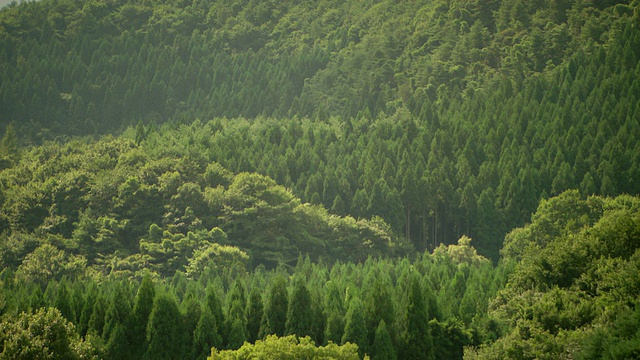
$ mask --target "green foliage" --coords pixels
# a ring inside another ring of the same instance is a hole
[[[171,359],[180,357],[182,344],[180,342],[182,333],[180,312],[175,300],[172,296],[165,294],[158,294],[155,298],[152,310],[150,314],[147,329],[147,336],[148,348],[144,355],[144,359]]]
[[[375,360],[392,360],[397,359],[395,350],[390,336],[387,330],[386,324],[384,320],[381,320],[377,328],[376,328],[374,341],[372,347],[372,353],[375,354],[372,359]]]
[[[285,323],[285,335],[296,335],[299,337],[304,337],[313,335],[313,327],[314,317],[309,315],[312,308],[311,296],[303,279],[299,278],[294,280],[293,287],[288,305],[287,315],[287,319]]]
[[[30,266],[30,262],[39,262],[37,255],[53,246],[49,244],[34,252],[38,245],[50,243],[65,251],[65,255],[51,253],[46,256],[53,262],[65,259],[67,270],[50,267],[56,274],[41,275],[43,282],[66,275],[73,278],[84,264],[83,256],[91,268],[105,274],[143,274],[147,269],[164,276],[169,276],[180,270],[197,279],[203,276],[245,271],[260,264],[272,267],[282,263],[293,264],[299,253],[311,254],[315,258],[363,259],[372,254],[402,253],[406,251],[383,222],[332,216],[324,208],[301,203],[292,193],[269,178],[255,173],[242,173],[235,175],[207,159],[203,149],[194,152],[183,147],[151,142],[159,139],[157,133],[150,133],[144,146],[137,147],[124,136],[116,139],[45,145],[27,153],[15,167],[0,172],[0,183],[9,182],[13,184],[7,200],[1,202],[2,214],[8,224],[7,231],[1,235],[0,256],[4,266],[22,267],[21,274],[31,278],[26,272],[47,269],[44,265]],[[28,170],[32,163],[37,169]]]
[[[403,322],[404,322],[404,329],[402,335],[402,339],[401,356],[404,358],[421,359],[430,359],[434,358],[433,341],[429,324],[429,317],[427,305],[420,282],[416,273],[410,276],[407,292],[407,302],[405,306]]]
[[[86,266],[86,259],[80,256],[69,255],[50,244],[44,244],[37,248],[31,253],[26,256],[16,271],[16,280],[26,282],[34,282],[44,287],[49,281],[58,280],[65,276],[71,278],[75,278],[83,274]]]
[[[75,331],[74,325],[62,316],[56,308],[42,308],[32,313],[22,313],[14,318],[5,318],[0,324],[0,358],[5,359],[72,359],[91,358],[93,350],[91,345],[80,340]]]
[[[637,1],[576,2],[566,1],[469,1],[279,2],[215,3],[149,1],[143,4],[130,0],[108,3],[37,2],[4,8],[0,14],[0,104],[0,125],[5,132],[0,149],[0,226],[19,231],[61,234],[68,239],[79,226],[73,247],[92,245],[107,253],[125,249],[128,255],[139,252],[140,239],[154,223],[176,235],[220,226],[233,244],[245,239],[262,247],[255,255],[242,246],[257,263],[293,262],[299,251],[350,260],[361,255],[349,244],[326,248],[316,245],[326,227],[308,235],[295,225],[285,232],[254,221],[253,215],[276,224],[293,223],[286,204],[252,202],[232,190],[233,200],[218,196],[233,184],[232,173],[253,172],[271,177],[302,201],[361,219],[380,215],[397,235],[403,235],[421,250],[454,243],[463,235],[473,238],[479,253],[497,262],[503,236],[511,229],[525,224],[541,199],[574,188],[587,195],[638,194],[638,159],[638,53]],[[82,141],[73,141],[75,149],[56,151],[56,143],[77,135],[93,135],[126,132],[128,141],[119,141],[131,154],[113,153],[108,146],[86,155],[96,161],[71,174],[66,171],[83,161]],[[184,255],[166,243],[168,249],[147,249],[173,263],[155,271],[171,273],[185,264]],[[122,263],[121,268],[134,268],[154,256],[147,253]],[[37,156],[16,144],[46,144]],[[266,245],[277,240],[280,254]],[[272,200],[288,198],[279,189]],[[96,212],[88,220],[86,205]],[[175,125],[193,123],[192,128]]]
[[[368,332],[366,326],[364,310],[363,305],[359,298],[355,297],[349,302],[349,308],[346,315],[344,334],[341,342],[342,344],[351,343],[358,345],[358,351],[361,357],[367,352],[369,347]]]
[[[259,340],[254,344],[244,344],[240,349],[233,351],[228,350],[220,351],[216,349],[212,349],[211,356],[207,359],[232,359],[245,358],[268,359],[311,359],[315,358],[350,359],[361,359],[358,355],[358,347],[353,344],[345,344],[340,346],[333,344],[317,347],[309,337],[299,338],[293,335],[282,337],[270,335],[264,340]]]
[[[273,334],[279,336],[284,336],[286,329],[287,314],[289,306],[288,303],[288,294],[286,281],[281,275],[275,278],[270,287],[265,306],[265,311],[266,323],[262,333],[265,336],[269,334]]]
[[[632,357],[636,348],[634,334],[618,335],[611,325],[634,321],[635,298],[640,294],[638,263],[640,228],[638,199],[624,195],[616,198],[589,197],[583,200],[575,192],[563,194],[542,204],[532,218],[532,223],[524,228],[514,230],[518,237],[512,237],[513,241],[530,242],[524,244],[520,262],[505,289],[501,290],[491,306],[493,316],[509,325],[509,331],[494,343],[480,350],[477,355],[488,358],[514,357],[527,358],[556,358],[564,353],[576,358],[621,358]],[[531,233],[541,234],[544,238],[532,237]],[[614,355],[616,345],[621,355]]]

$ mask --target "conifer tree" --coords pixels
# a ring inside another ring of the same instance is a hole
[[[130,323],[131,307],[127,293],[129,292],[124,289],[125,284],[120,283],[116,283],[113,290],[105,316],[105,320],[104,329],[102,335],[106,343],[106,351],[109,356],[113,358],[128,359],[132,352],[130,346],[130,337],[126,330],[130,329]]]
[[[209,284],[206,289],[206,304],[215,320],[215,322],[218,328],[218,332],[221,336],[224,344],[227,334],[227,329],[225,326],[225,319],[220,300],[218,296],[215,288],[213,284]]]
[[[63,278],[58,285],[56,297],[55,302],[55,306],[67,320],[72,321],[74,320],[74,316],[73,311],[71,304],[71,298],[68,287],[66,279]]]
[[[341,343],[341,340],[344,333],[344,314],[345,312],[340,290],[336,284],[332,281],[327,284],[325,296],[324,306],[327,318],[324,333],[324,338],[325,344],[330,341],[337,344]]]
[[[311,297],[309,291],[300,276],[294,282],[294,286],[288,306],[287,317],[285,327],[285,331],[286,335],[290,335],[294,334],[300,337],[308,336],[312,336],[312,330],[314,317],[312,311]]]
[[[154,302],[155,294],[155,286],[149,274],[145,274],[135,297],[132,313],[131,336],[131,341],[135,346],[133,357],[137,358],[141,358],[148,346],[146,336],[147,326]]]
[[[265,309],[266,322],[265,335],[270,334],[274,334],[281,337],[284,336],[286,325],[288,306],[288,294],[286,280],[280,274],[274,278],[270,289]]]
[[[264,316],[264,307],[261,294],[257,286],[253,286],[250,292],[249,299],[245,313],[247,322],[246,327],[246,334],[248,342],[253,343],[257,340],[259,335],[262,317]]]
[[[221,349],[223,344],[222,339],[218,332],[218,327],[214,316],[208,306],[203,306],[199,320],[193,335],[192,358],[199,360],[203,360],[207,358],[211,352],[211,348]]]
[[[429,326],[429,317],[426,303],[418,274],[412,274],[410,277],[407,298],[407,303],[404,312],[404,322],[403,343],[401,351],[401,357],[408,359],[433,359],[433,346]]]
[[[376,329],[374,341],[372,347],[372,360],[393,360],[397,359],[396,354],[391,338],[387,329],[384,319],[382,319]]]
[[[167,294],[158,294],[155,298],[153,307],[149,317],[147,329],[147,336],[148,348],[143,358],[148,360],[155,359],[174,359],[181,358],[182,345],[180,341],[182,332],[181,325],[181,315],[175,299],[171,296]]]
[[[368,350],[368,332],[366,326],[364,310],[362,303],[358,297],[354,297],[350,302],[349,307],[346,317],[346,323],[343,337],[342,338],[342,344],[349,342],[352,343],[357,344],[359,348],[359,353],[362,357]]]

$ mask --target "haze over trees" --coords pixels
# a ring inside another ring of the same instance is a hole
[[[230,358],[252,356],[371,358],[496,358],[634,358],[640,353],[638,305],[640,276],[638,272],[640,148],[640,2],[632,1],[544,0],[293,1],[203,0],[43,0],[10,3],[0,13],[0,358],[31,358],[51,353],[70,358]]]

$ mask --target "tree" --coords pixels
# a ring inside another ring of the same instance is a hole
[[[181,324],[181,316],[175,299],[171,296],[167,294],[158,294],[155,299],[153,307],[149,317],[149,321],[147,327],[147,337],[148,347],[143,359],[172,359],[181,358],[182,343],[180,342],[182,333]]]
[[[131,307],[130,300],[128,296],[128,292],[124,287],[125,283],[116,283],[109,299],[109,305],[106,311],[104,327],[102,335],[106,343],[106,352],[110,357],[124,359],[128,359],[134,350],[131,347],[129,330],[131,329]]]
[[[5,129],[5,133],[0,142],[0,170],[11,166],[16,163],[19,159],[19,155],[18,138],[15,129],[13,125],[7,125]]]
[[[16,280],[27,282],[34,282],[43,286],[52,280],[59,280],[66,275],[69,279],[73,279],[83,273],[86,266],[86,259],[80,256],[68,255],[51,244],[44,244],[34,250],[31,254],[27,255],[16,271]]]
[[[350,302],[346,317],[346,323],[343,337],[341,342],[342,344],[349,343],[357,344],[360,356],[363,356],[368,350],[368,332],[366,326],[364,310],[362,303],[359,298],[354,297]]]
[[[195,330],[193,335],[192,358],[199,360],[206,359],[211,352],[212,347],[218,349],[222,348],[222,339],[218,332],[218,327],[216,323],[216,320],[208,306],[204,306],[201,313]]]
[[[334,281],[330,281],[326,287],[325,293],[324,308],[327,317],[326,324],[324,331],[324,339],[325,343],[331,342],[336,343],[340,343],[344,332],[344,328],[345,324],[344,319],[345,312],[341,293],[339,288]]]
[[[130,332],[130,339],[131,343],[136,345],[131,356],[134,358],[141,358],[148,346],[146,334],[147,326],[153,307],[155,295],[155,285],[149,274],[146,274],[143,278],[135,297],[132,312],[132,320]]]
[[[381,320],[375,331],[375,336],[372,348],[372,360],[392,360],[397,359],[395,350],[390,336],[387,330],[386,324],[384,320]]]
[[[311,296],[302,278],[298,277],[294,282],[294,286],[288,306],[287,317],[285,328],[286,335],[296,335],[301,337],[314,335],[312,333],[314,317],[310,315],[310,311],[312,308]]]
[[[275,277],[269,290],[267,301],[265,308],[266,326],[264,335],[270,334],[274,334],[278,336],[283,336],[285,332],[288,308],[288,293],[286,285],[286,280],[280,275]]]
[[[407,290],[407,304],[405,305],[403,321],[404,321],[404,328],[402,336],[403,340],[403,345],[401,351],[401,357],[408,359],[434,359],[433,345],[429,325],[429,317],[422,287],[420,283],[419,275],[411,274],[409,281],[409,286]]]
[[[247,339],[250,343],[254,343],[258,338],[259,335],[262,317],[264,316],[264,307],[262,297],[260,291],[257,286],[252,286],[249,296],[249,300],[245,312],[247,322],[246,327],[246,333]]]
[[[270,335],[264,340],[259,340],[254,344],[245,343],[240,349],[233,351],[227,350],[223,351],[213,350],[208,360],[227,360],[242,358],[271,359],[300,359],[305,358],[316,359],[334,359],[355,360],[359,359],[357,344],[346,344],[339,346],[333,343],[323,347],[316,347],[310,337],[298,338],[292,335],[285,337],[278,337],[274,335]]]
[[[64,318],[56,308],[40,308],[32,314],[22,313],[14,318],[5,318],[0,324],[0,358],[5,359],[78,359],[91,356],[94,350],[90,345],[81,341],[75,332],[75,328],[71,322]]]

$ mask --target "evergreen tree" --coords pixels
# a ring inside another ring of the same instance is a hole
[[[395,350],[390,336],[387,330],[386,324],[384,320],[381,320],[375,331],[375,336],[373,344],[372,349],[373,360],[392,360],[397,359]]]
[[[155,285],[149,274],[146,274],[143,278],[135,297],[132,313],[132,322],[130,331],[131,343],[135,345],[135,349],[133,351],[132,357],[137,358],[141,358],[148,346],[146,334],[149,317],[152,311],[155,297]]]
[[[429,316],[427,310],[427,304],[425,301],[423,292],[418,274],[411,274],[409,281],[409,287],[407,290],[407,303],[404,310],[404,318],[403,345],[401,351],[401,357],[408,359],[434,359],[432,338],[430,333],[429,322]]]
[[[344,333],[344,328],[345,324],[344,320],[345,312],[341,293],[339,288],[334,281],[331,281],[326,285],[324,307],[327,319],[324,331],[324,337],[325,343],[332,342],[337,344],[341,343],[341,340]]]
[[[311,300],[311,296],[302,278],[298,277],[294,282],[294,285],[288,306],[287,317],[285,325],[285,331],[286,335],[296,335],[299,337],[309,336],[313,335],[312,331],[314,319],[313,309]]]
[[[181,320],[181,315],[176,302],[175,298],[167,294],[159,294],[155,297],[152,310],[149,316],[149,320],[147,328],[147,337],[148,347],[143,359],[173,359],[182,358],[181,354],[182,346],[181,341],[182,337]]]
[[[350,302],[346,317],[346,323],[341,343],[344,344],[348,342],[358,344],[360,356],[363,356],[368,350],[368,332],[366,326],[364,310],[362,303],[359,298],[354,297]]]
[[[218,327],[214,316],[208,306],[204,306],[201,313],[195,330],[193,335],[192,358],[199,360],[207,359],[211,352],[211,348],[222,349],[222,339],[218,332]]]
[[[254,343],[258,338],[262,319],[264,315],[264,307],[260,291],[256,286],[252,286],[249,297],[249,299],[245,313],[247,322],[246,329],[247,342]]]
[[[288,306],[288,294],[286,280],[280,274],[273,279],[269,292],[265,309],[266,322],[265,335],[270,334],[274,334],[281,337],[285,335]]]
[[[106,352],[115,358],[128,358],[132,352],[131,350],[129,334],[124,332],[130,329],[131,322],[130,318],[131,314],[131,306],[129,299],[128,292],[122,282],[118,282],[113,285],[111,296],[109,300],[109,305],[106,311],[104,327],[102,335],[106,343]]]
[[[227,329],[225,326],[226,321],[223,312],[221,303],[218,296],[215,288],[213,284],[209,284],[206,289],[206,304],[215,320],[215,322],[218,328],[218,331],[221,336],[224,344],[226,337],[227,333]]]

